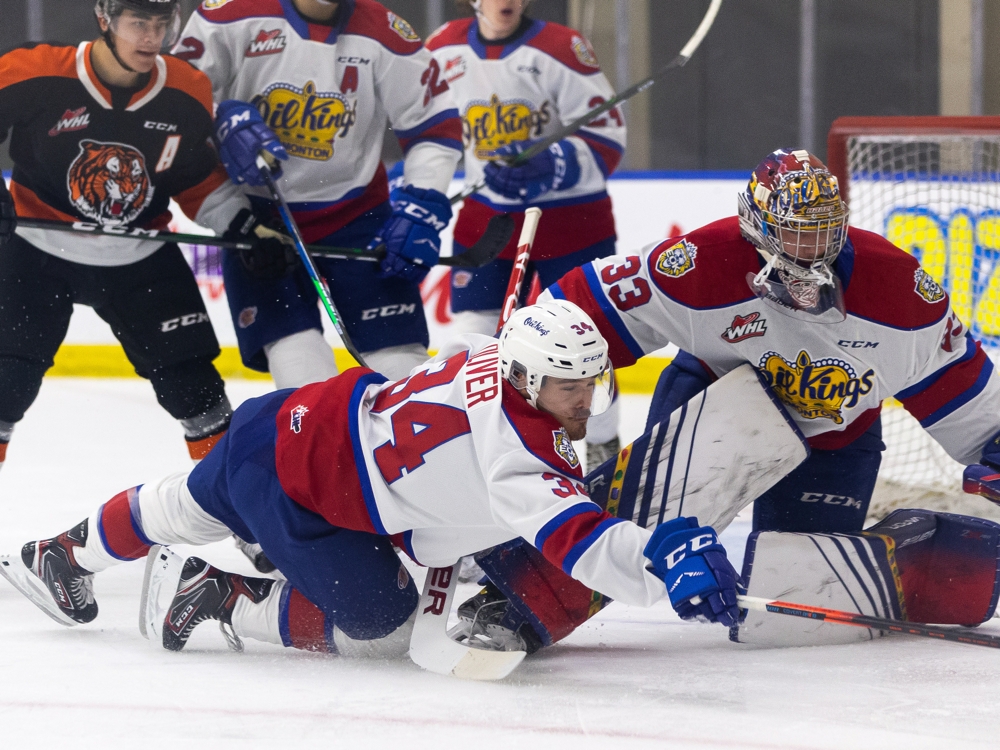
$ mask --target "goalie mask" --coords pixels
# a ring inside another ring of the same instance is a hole
[[[614,392],[614,379],[606,342],[588,315],[575,304],[564,300],[555,300],[524,307],[513,314],[499,334],[499,350],[502,377],[517,388],[525,390],[532,406],[559,417],[578,419],[602,413],[610,407]]]
[[[180,0],[97,0],[94,11],[96,16],[109,26],[103,37],[118,58],[112,37],[117,37],[137,46],[143,45],[158,46],[162,52],[170,48],[179,40],[181,26]],[[132,70],[118,59],[126,69]]]
[[[806,151],[781,149],[769,154],[753,172],[747,188],[738,198],[740,230],[744,237],[755,245],[767,263],[759,273],[746,275],[752,291],[781,311],[796,317],[802,312],[815,322],[840,322],[846,317],[840,280],[833,272],[832,265],[846,241],[849,211],[841,199],[837,180],[820,160]]]

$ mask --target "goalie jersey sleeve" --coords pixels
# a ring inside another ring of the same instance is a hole
[[[754,295],[747,281],[764,266],[753,245],[741,237],[735,216],[648,247],[636,254],[599,260],[571,271],[542,295],[575,301],[593,318],[608,341],[614,365],[622,367],[671,342],[699,359],[712,378],[720,377],[746,361],[759,370],[815,449],[833,450],[849,444],[876,422],[884,399],[896,396],[953,458],[965,464],[976,462],[987,439],[1000,428],[1000,382],[989,359],[952,310],[945,292],[919,265],[917,260],[874,233],[852,228],[834,267],[843,284],[847,318],[838,324],[820,324],[790,315]]]
[[[447,84],[438,77],[432,58],[409,23],[373,0],[342,0],[334,26],[310,23],[296,12],[290,0],[232,0],[222,3],[205,1],[191,17],[174,52],[205,72],[212,81],[214,100],[238,99],[256,105],[291,157],[283,166],[281,186],[307,241],[318,241],[389,198],[386,177],[381,161],[382,141],[387,124],[394,130],[404,152],[407,179],[415,186],[445,191],[461,154],[461,125]]]
[[[500,378],[496,340],[483,336],[466,336],[400,382],[385,383],[375,374],[357,367],[336,378],[296,390],[278,413],[276,462],[282,487],[292,499],[337,526],[393,536],[396,543],[422,564],[447,565],[466,555],[523,536],[563,571],[611,597],[633,604],[650,604],[666,594],[662,582],[646,571],[642,552],[651,532],[610,516],[587,498],[578,461],[566,431],[550,416],[536,410]]]

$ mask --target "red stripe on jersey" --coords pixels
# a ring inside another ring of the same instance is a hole
[[[588,138],[587,134],[582,131],[576,134],[586,142],[596,157],[602,172],[606,177],[615,171],[621,160],[623,152],[593,138]]]
[[[311,211],[293,211],[293,215],[307,243],[319,241],[345,226],[358,217],[388,200],[388,182],[384,166],[379,163],[376,173],[362,194],[356,198],[331,205],[327,207]]]
[[[373,371],[357,366],[325,382],[311,384],[294,391],[284,403],[276,415],[277,435],[275,450],[275,462],[279,481],[285,493],[301,506],[321,516],[334,526],[372,533],[377,531],[368,512],[358,472],[366,470],[365,465],[356,465],[350,425],[356,415],[348,414],[350,401],[359,379]]]
[[[182,91],[198,101],[204,107],[210,118],[214,118],[214,108],[212,94],[212,85],[210,79],[202,72],[189,63],[173,56],[165,55],[163,58],[166,64],[167,73],[165,87]],[[150,85],[132,97],[130,104],[142,98],[155,83],[155,79],[151,78]]]
[[[10,184],[10,192],[14,200],[16,212],[18,217],[55,220],[65,222],[76,222],[79,218],[62,212],[50,206],[43,201],[30,189],[13,180]]]
[[[532,250],[532,261],[562,257],[615,236],[615,226],[610,197],[605,197],[592,202],[566,206],[548,207],[543,203],[539,205],[545,215],[545,220],[539,224]],[[454,234],[455,242],[466,248],[473,246],[483,234],[489,220],[500,212],[475,199],[466,200],[459,214]],[[515,219],[515,227],[510,240],[499,257],[508,260],[514,260],[524,215],[523,211],[509,214]]]
[[[881,409],[881,405],[864,412],[843,430],[839,431],[829,431],[806,439],[811,448],[821,450],[836,450],[847,446],[867,431],[879,416]]]
[[[596,509],[592,511],[586,511],[573,516],[566,521],[548,536],[541,549],[545,558],[566,572],[564,568],[564,560],[574,547],[592,534],[603,521],[615,518],[608,513]]]
[[[228,178],[225,168],[221,164],[217,164],[214,170],[201,182],[174,196],[175,199],[187,217],[195,220],[204,201],[208,195],[227,182]]]
[[[919,421],[927,418],[973,386],[980,376],[988,358],[977,340],[975,354],[969,359],[955,364],[950,367],[926,389],[910,397],[902,399],[903,406]]]
[[[40,44],[29,49],[15,49],[0,57],[0,86],[5,87],[38,77],[53,77],[76,78],[76,48],[68,46],[56,46],[45,44]]]
[[[457,149],[461,150],[462,138],[462,127],[461,120],[457,117],[449,117],[409,138],[399,138],[399,143],[405,155],[413,145],[422,141],[445,140],[453,141]]]
[[[326,639],[326,629],[325,616],[322,611],[297,590],[293,589],[288,599],[288,632],[292,647],[303,650],[318,652],[330,652]]]
[[[376,41],[397,55],[411,55],[420,50],[423,44],[419,37],[414,40],[405,39],[393,26],[401,21],[408,26],[410,25],[394,14],[390,14],[384,6],[372,0],[357,0],[353,12],[343,33],[364,36]],[[394,20],[390,24],[390,15]]]
[[[130,499],[135,492],[134,488],[118,494],[102,506],[99,516],[100,535],[108,551],[116,558],[127,560],[139,559],[146,556],[151,547],[138,536],[133,526]]]
[[[432,34],[426,41],[425,45],[431,52],[446,46],[459,45],[463,45],[467,43],[467,36],[471,25],[475,19],[471,17],[448,22]]]
[[[220,6],[210,9],[205,8],[206,3],[200,3],[197,9],[198,13],[209,21],[215,23],[225,23],[249,18],[270,17],[284,17],[284,12],[280,0],[255,0],[251,2],[225,2]]]
[[[504,413],[527,450],[560,473],[576,477],[582,479],[582,470],[578,459],[575,466],[568,460],[575,456],[564,449],[566,445],[561,439],[565,432],[556,418],[549,414],[533,407],[509,382],[504,381],[502,388],[502,405]],[[562,447],[568,458],[558,452],[557,447]]]
[[[847,232],[854,249],[854,266],[850,282],[843,295],[848,313],[885,325],[910,330],[928,327],[939,321],[947,314],[949,307],[948,296],[941,291],[941,297],[932,303],[917,291],[918,284],[916,275],[920,266],[917,260],[879,235],[852,227]],[[933,297],[934,290],[923,287],[924,294]]]
[[[580,33],[575,30],[559,24],[548,22],[543,27],[540,32],[527,42],[527,46],[541,50],[576,72],[585,75],[592,75],[600,71],[593,49]],[[593,59],[595,65],[587,65],[580,60],[588,56]]]
[[[609,355],[615,368],[631,366],[637,359],[622,339],[613,325],[609,322],[594,295],[582,268],[577,268],[570,271],[561,278],[552,290],[555,295],[573,302],[586,312],[596,324],[601,334],[609,345]]]

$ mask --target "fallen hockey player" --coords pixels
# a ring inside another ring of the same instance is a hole
[[[54,538],[27,542],[19,554],[0,557],[0,573],[54,620],[69,626],[93,621],[99,611],[92,590],[93,575],[113,565],[147,556],[154,544],[204,544],[236,535],[259,543],[288,581],[247,577],[218,570],[199,558],[149,565],[143,620],[166,649],[181,650],[197,624],[216,619],[234,648],[244,638],[345,655],[395,656],[407,652],[419,594],[393,549],[393,542],[423,564],[448,566],[459,557],[519,537],[530,539],[548,560],[584,583],[626,603],[649,606],[668,595],[678,614],[733,626],[737,619],[736,576],[714,531],[688,517],[676,518],[650,531],[602,510],[588,499],[572,441],[585,437],[587,418],[610,404],[612,376],[606,344],[589,317],[571,302],[550,302],[517,310],[496,339],[472,333],[457,341],[405,379],[391,384],[373,371],[358,367],[327,381],[250,400],[236,410],[229,432],[196,469],[118,493],[88,518]],[[154,592],[169,591],[165,604]]]

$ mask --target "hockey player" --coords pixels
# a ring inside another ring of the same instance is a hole
[[[234,533],[260,544],[288,581],[250,578],[223,572],[194,557],[170,567],[154,557],[147,609],[166,580],[173,598],[161,619],[150,621],[166,649],[181,650],[194,627],[208,619],[220,620],[232,644],[246,637],[294,647],[353,655],[405,654],[419,597],[391,545],[395,544],[424,565],[448,564],[476,550],[523,536],[564,572],[629,604],[649,605],[668,595],[681,616],[735,623],[735,575],[714,532],[689,518],[676,518],[651,532],[603,512],[587,498],[572,440],[585,437],[588,414],[611,403],[607,345],[581,309],[567,302],[549,302],[516,311],[497,339],[476,334],[461,337],[405,380],[390,383],[373,371],[358,367],[327,381],[250,400],[236,410],[230,431],[194,470],[122,492],[82,522],[55,538],[28,542],[19,555],[0,557],[0,573],[55,620],[67,625],[90,622],[98,615],[91,584],[93,574],[120,562],[145,557],[154,543],[209,543]]]
[[[396,379],[427,358],[428,335],[418,284],[438,258],[439,234],[452,215],[445,192],[461,154],[461,127],[447,86],[434,61],[408,23],[373,0],[265,0],[232,0],[221,3],[204,2],[190,19],[174,52],[209,75],[219,107],[220,153],[233,179],[266,197],[255,159],[262,148],[286,159],[279,185],[307,242],[343,246],[386,245],[387,255],[382,264],[317,259],[352,340],[372,368]],[[305,271],[283,247],[224,256],[224,281],[243,360],[248,367],[271,373],[279,389],[327,379],[337,372],[330,346],[323,339],[316,294]],[[392,126],[405,154],[405,185],[394,191],[391,205],[380,154],[386,124]],[[264,216],[273,210],[266,200],[256,208]]]
[[[575,30],[553,23],[534,20],[524,15],[529,0],[468,0],[462,4],[476,16],[447,23],[426,41],[459,106],[464,132],[466,186],[487,185],[464,202],[455,229],[455,252],[471,246],[484,230],[489,219],[499,213],[512,213],[520,227],[526,207],[539,206],[545,211],[533,247],[529,274],[536,271],[544,288],[572,268],[615,253],[615,225],[605,181],[618,165],[624,151],[626,131],[622,114],[617,107],[519,167],[507,168],[500,159],[512,156],[614,95],[587,40]],[[516,235],[499,259],[485,268],[456,270],[451,273],[451,304],[462,329],[491,334],[496,324],[516,250]],[[586,466],[593,468],[618,451],[617,406],[591,422]]]
[[[211,91],[207,78],[184,62],[158,54],[179,26],[177,0],[98,0],[95,10],[102,36],[77,47],[37,45],[16,49],[0,58],[0,141],[11,134],[12,181],[10,190],[19,216],[68,222],[93,222],[109,228],[164,228],[169,220],[168,201],[173,196],[188,216],[221,232],[244,223],[235,214],[249,214],[249,204],[230,183],[209,141],[213,127]],[[151,381],[160,405],[181,422],[192,458],[201,458],[224,431],[232,414],[221,379],[211,362],[220,351],[194,278],[177,245],[22,228],[0,248],[0,463],[13,430],[36,397],[44,375],[66,333],[74,303],[89,305],[109,324],[139,375]]]

